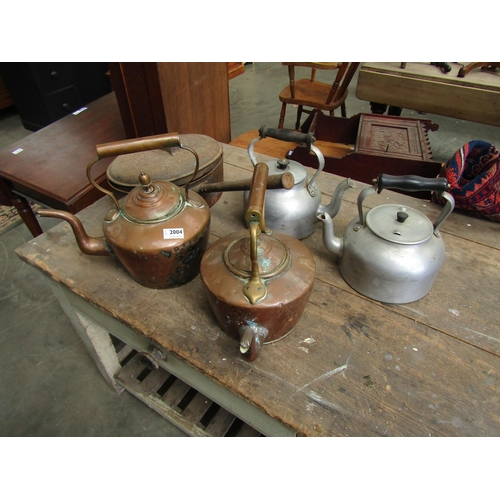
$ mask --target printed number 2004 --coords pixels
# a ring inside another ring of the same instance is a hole
[[[183,239],[184,237],[184,229],[182,228],[170,228],[166,229],[163,229],[163,235],[164,239]]]

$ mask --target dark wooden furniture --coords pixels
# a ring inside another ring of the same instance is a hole
[[[154,290],[137,285],[112,257],[91,257],[80,253],[69,225],[65,221],[17,250],[18,257],[47,276],[56,295],[107,381],[119,392],[124,386],[141,400],[194,435],[208,435],[206,414],[212,409],[222,412],[216,435],[224,435],[236,417],[265,435],[340,436],[500,436],[500,343],[498,293],[500,250],[497,222],[479,219],[454,211],[439,230],[447,249],[445,262],[429,294],[412,304],[388,305],[362,297],[343,281],[333,256],[324,249],[320,227],[304,241],[315,256],[317,275],[310,301],[296,329],[280,341],[264,346],[261,354],[253,364],[241,360],[237,343],[222,332],[209,307],[199,277],[178,289]],[[213,240],[242,228],[242,193],[226,192],[212,208],[211,236]],[[365,199],[366,209],[384,203],[394,203],[414,207],[434,221],[443,207],[388,191]],[[253,169],[245,149],[224,145],[224,168],[228,180],[246,178]],[[89,233],[98,236],[111,201],[107,196],[78,214]],[[334,222],[338,236],[358,213],[356,198],[365,184],[359,183],[356,189],[348,190]],[[326,201],[343,178],[325,172],[317,181]],[[144,353],[143,360],[155,361],[160,369],[149,369],[139,356],[126,365],[116,338],[132,352]],[[166,378],[165,371],[175,378],[175,394],[158,389]],[[186,408],[190,386],[196,394]],[[257,154],[259,160],[271,159]]]
[[[466,78],[461,78],[457,75],[462,66],[457,63],[449,63],[453,69],[445,74],[438,68],[428,63],[405,63],[404,69],[398,62],[374,62],[363,64],[359,70],[355,97],[362,100],[390,105],[402,108],[441,115],[491,125],[500,126],[500,79],[497,74],[486,71],[475,71],[468,74]]]
[[[0,109],[2,109],[13,105],[15,103],[14,102],[4,81],[0,72]]]
[[[10,62],[0,64],[0,71],[16,107],[25,128],[32,131],[36,131],[72,113],[87,104],[111,92],[111,86],[109,78],[106,74],[108,70],[107,63],[74,63],[52,62]]]
[[[396,175],[404,175],[411,174],[426,177],[436,177],[440,171],[441,163],[433,161],[428,132],[437,130],[438,126],[430,121],[391,116],[363,114],[359,114],[349,118],[327,116],[318,111],[314,114],[309,126],[304,131],[313,132],[316,138],[315,144],[325,156],[325,171],[364,182],[369,183],[381,173]],[[316,156],[307,152],[305,146],[297,146],[286,156],[305,165],[317,168],[318,164]],[[412,196],[429,199],[430,193],[412,193]]]
[[[310,113],[311,110],[304,109],[304,107],[328,111],[330,116],[334,116],[334,110],[340,107],[342,116],[346,117],[345,101],[347,97],[349,84],[360,63],[343,63],[285,62],[281,64],[288,67],[289,84],[280,92],[279,97],[282,104],[278,128],[283,128],[287,105],[298,105],[295,129],[300,129],[300,121],[302,113]],[[336,71],[332,84],[326,84],[316,80],[316,73],[318,71]],[[311,74],[310,78],[295,80],[295,67],[304,67],[311,68]]]
[[[91,103],[82,111],[77,114],[71,114],[7,147],[0,150],[0,185],[2,194],[1,203],[8,206],[15,206],[34,237],[43,231],[25,198],[31,199],[42,205],[66,210],[75,214],[104,195],[89,183],[86,174],[86,166],[96,155],[95,145],[99,144],[124,139],[125,135],[114,93],[111,93]],[[109,158],[96,163],[94,174],[99,184],[107,186],[106,171],[108,165],[114,158]]]
[[[231,140],[228,77],[228,63],[167,62],[149,63],[109,63],[110,75],[117,98],[127,137],[131,138],[171,132],[206,135],[226,144]]]

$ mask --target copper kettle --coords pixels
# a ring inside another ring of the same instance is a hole
[[[164,134],[162,135],[121,141],[96,146],[97,156],[87,165],[87,177],[94,186],[111,197],[115,205],[104,218],[103,229],[104,237],[94,238],[87,235],[80,220],[73,214],[59,210],[45,209],[38,210],[39,216],[60,218],[70,223],[81,251],[89,255],[107,256],[114,255],[137,283],[150,288],[172,288],[188,282],[198,275],[201,258],[208,245],[210,218],[210,208],[202,197],[187,188],[198,172],[199,160],[196,151],[181,144],[178,134]],[[136,187],[119,203],[113,193],[101,187],[90,175],[91,167],[100,159],[112,156],[168,147],[180,147],[188,150],[194,155],[195,165],[193,175],[183,188],[167,181],[152,182],[148,174],[144,172],[139,177],[140,186]]]
[[[263,344],[277,341],[292,331],[300,319],[307,304],[315,279],[315,261],[309,249],[297,238],[278,232],[272,232],[265,226],[264,213],[264,202],[268,172],[268,164],[258,163],[255,167],[246,215],[249,228],[232,233],[218,240],[206,251],[201,261],[200,274],[211,308],[224,332],[240,342],[240,352],[245,360],[252,361],[257,358]]]

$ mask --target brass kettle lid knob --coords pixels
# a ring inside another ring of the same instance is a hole
[[[148,173],[142,172],[139,176],[139,180],[144,192],[149,193],[153,191],[155,187],[152,187],[152,181]]]

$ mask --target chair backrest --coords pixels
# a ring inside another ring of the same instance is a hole
[[[360,63],[359,62],[355,63],[344,62],[340,63],[336,62],[282,62],[282,64],[288,67],[290,89],[291,97],[295,99],[295,66],[311,68],[311,81],[313,82],[316,74],[316,70],[338,70],[330,90],[327,100],[325,104],[329,105],[332,101],[334,102],[342,97],[345,93]]]

